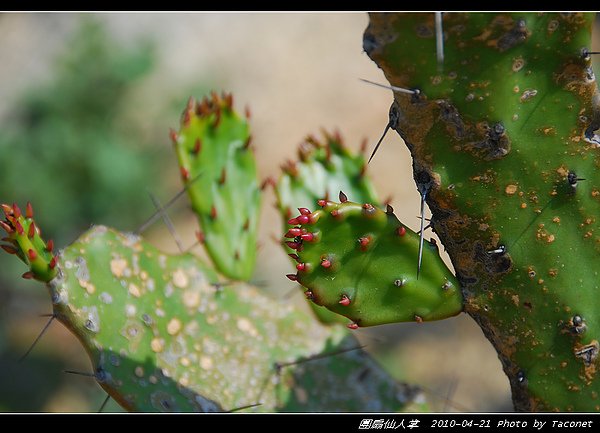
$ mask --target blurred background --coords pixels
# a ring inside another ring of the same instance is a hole
[[[0,13],[0,202],[33,202],[40,228],[61,247],[71,242],[94,222],[133,231],[154,212],[149,191],[165,204],[180,188],[176,159],[168,138],[169,127],[178,127],[179,115],[190,95],[200,97],[212,89],[233,92],[236,109],[252,108],[251,124],[261,178],[278,175],[281,162],[295,155],[296,147],[308,133],[319,134],[321,127],[340,130],[349,146],[357,150],[363,138],[368,139],[370,152],[386,125],[392,92],[360,82],[359,77],[386,84],[382,73],[362,50],[362,34],[369,21],[366,13],[328,14],[225,13],[163,14],[33,14]],[[54,322],[28,357],[18,362],[49,319],[40,315],[52,312],[48,296],[41,285],[20,278],[26,267],[12,257],[0,254],[0,411],[69,412],[98,411],[106,395],[93,379],[62,373],[63,369],[90,371],[90,363],[76,339],[60,324]],[[512,411],[509,386],[494,350],[473,320],[463,315],[437,323],[387,325],[355,331],[371,353],[399,379],[424,386],[433,411]],[[419,198],[412,178],[410,155],[397,134],[389,133],[369,168],[381,197],[392,196],[391,203],[400,219],[417,231]],[[263,200],[261,227],[262,244],[255,278],[277,298],[295,287],[284,275],[292,268],[287,257],[273,238],[279,238],[281,226],[271,190]],[[194,244],[195,220],[183,198],[169,212],[186,247]],[[168,253],[178,251],[165,226],[155,223],[144,235]],[[121,411],[112,400],[104,411]],[[305,303],[299,290],[294,302]]]

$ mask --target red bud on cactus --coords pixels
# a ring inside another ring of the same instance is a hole
[[[176,131],[175,130],[171,128],[169,131],[169,136],[171,140],[173,143],[174,144],[176,143],[178,139],[178,135]]]
[[[306,264],[304,263],[299,263],[296,265],[296,269],[299,271],[305,271],[306,267]]]
[[[321,262],[321,266],[326,269],[331,267],[331,261],[327,259],[323,259]]]
[[[300,215],[295,219],[297,220],[299,224],[306,224],[310,221],[308,216],[306,215]]]
[[[20,209],[16,203],[14,203],[13,206],[13,217],[15,218],[19,218],[22,214],[21,210]]]
[[[286,238],[294,238],[301,235],[302,234],[302,230],[299,228],[292,228],[288,230],[288,231],[285,235]]]
[[[50,269],[54,269],[56,267],[57,261],[57,257],[55,256],[54,255],[48,265]]]
[[[288,220],[288,224],[293,225],[298,225],[299,223],[298,219],[296,218],[292,218]]]
[[[215,206],[214,205],[211,207],[210,216],[212,220],[216,219],[217,215],[217,211]]]
[[[14,223],[15,229],[19,235],[22,235],[24,232],[24,230],[21,224],[17,219]]]
[[[10,245],[0,245],[1,248],[5,251],[10,254],[16,254],[18,250],[14,247]]]
[[[13,210],[10,206],[6,204],[2,204],[1,206],[6,216],[12,216],[13,212]]]
[[[298,279],[296,274],[287,274],[286,276],[289,280],[293,281],[297,281],[297,279]]]
[[[35,250],[31,249],[29,249],[28,252],[28,258],[32,261],[36,259],[37,258],[37,254]]]
[[[31,271],[29,271],[22,274],[22,278],[27,279],[33,279],[34,277],[34,273]]]
[[[342,192],[344,191],[340,191],[339,194],[339,201],[342,203],[344,203],[348,201],[348,198],[345,193]]]
[[[51,239],[47,242],[46,249],[47,251],[51,253],[53,251],[54,247],[54,243],[52,239]]]
[[[30,218],[29,219],[33,218],[33,210],[32,206],[30,202],[27,202],[26,209],[26,218]]]
[[[359,328],[358,324],[354,323],[349,323],[351,324],[347,324],[347,327],[352,330],[355,330]]]
[[[308,242],[312,242],[315,238],[313,233],[307,233],[300,235],[301,239],[304,241]]]
[[[298,255],[293,253],[291,253],[287,255],[297,262],[299,262],[300,259]]]
[[[1,227],[9,234],[13,233],[14,231],[12,227],[3,221],[0,221],[0,227]]]
[[[349,298],[345,294],[341,296],[341,300],[339,302],[342,306],[346,306],[350,305],[351,302]]]
[[[205,240],[205,237],[204,233],[200,231],[196,231],[196,237],[199,243],[202,244],[203,244]]]
[[[286,244],[289,248],[294,249],[296,250],[300,248],[301,244],[296,242],[289,241],[285,241]]]
[[[212,126],[215,128],[220,124],[221,118],[221,111],[220,107],[216,107],[218,108],[215,111],[215,119]]]
[[[397,231],[396,231],[399,236],[404,236],[406,232],[406,230],[404,226],[402,226],[398,228]]]
[[[194,154],[199,154],[202,148],[202,142],[200,138],[197,138],[195,141],[193,151]]]
[[[28,238],[32,239],[34,237],[35,233],[35,224],[36,223],[32,222],[31,223],[28,230]]]
[[[308,215],[312,212],[309,209],[305,208],[298,208],[298,212],[299,211],[301,215]]]
[[[327,201],[323,199],[319,199],[321,200],[318,200],[317,204],[321,207],[322,207],[326,206],[327,202]]]
[[[189,171],[184,167],[180,167],[180,173],[183,180],[187,181],[189,178]]]

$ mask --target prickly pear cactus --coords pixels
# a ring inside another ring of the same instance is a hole
[[[600,167],[598,128],[597,88],[589,53],[593,14],[570,14],[506,13],[499,14],[443,14],[442,27],[435,25],[434,14],[372,14],[364,36],[364,49],[383,70],[391,85],[418,91],[411,94],[396,92],[389,122],[405,141],[413,156],[414,177],[419,190],[427,192],[426,198],[433,215],[432,225],[451,257],[465,297],[465,310],[478,322],[497,351],[510,380],[515,408],[527,411],[600,411],[599,345],[600,335],[600,285],[596,269],[600,259]],[[436,54],[436,30],[443,30],[443,61]]]
[[[337,132],[330,134],[323,131],[324,141],[320,141],[310,135],[300,145],[297,152],[298,157],[296,161],[288,160],[282,167],[282,174],[275,185],[275,191],[277,199],[277,207],[281,214],[284,227],[288,227],[288,221],[292,216],[292,208],[313,208],[319,200],[335,196],[340,191],[345,191],[355,200],[377,204],[378,200],[374,187],[366,171],[366,162],[363,154],[354,154],[344,143],[342,136]],[[315,303],[310,303],[311,307],[319,319],[325,323],[342,323],[346,320],[342,316],[333,313]],[[291,252],[290,257],[297,260],[295,254]],[[362,149],[364,154],[364,143]]]
[[[191,97],[183,114],[179,132],[172,131],[171,136],[178,158],[181,175],[194,211],[197,215],[201,226],[200,238],[215,265],[220,272],[232,279],[249,280],[253,272],[256,259],[256,242],[260,203],[260,192],[248,123],[233,110],[233,98],[231,94],[213,94],[197,102]]]
[[[362,349],[358,342],[341,327],[324,327],[303,311],[270,299],[246,283],[221,284],[218,274],[190,253],[172,257],[162,253],[138,237],[101,226],[95,226],[56,256],[52,255],[52,244],[41,240],[29,205],[24,216],[16,206],[4,206],[6,217],[1,226],[9,233],[4,249],[21,257],[31,268],[26,275],[46,282],[52,299],[54,316],[75,334],[91,358],[95,380],[120,404],[128,410],[150,412],[207,412],[241,410],[252,411],[380,411],[415,410],[421,408],[419,390],[393,381]]]
[[[332,311],[345,316],[353,321],[347,326],[353,330],[360,326],[369,326],[402,321],[426,321],[443,319],[460,313],[462,309],[462,297],[458,283],[441,259],[436,244],[424,241],[422,272],[417,276],[418,262],[419,236],[399,222],[389,205],[386,213],[368,203],[362,205],[346,201],[340,204],[320,199],[319,204],[323,208],[311,213],[306,209],[297,219],[303,218],[300,225],[289,230],[286,236],[296,238],[287,244],[298,252],[298,272],[290,277],[308,288],[306,296],[317,304],[325,306]]]

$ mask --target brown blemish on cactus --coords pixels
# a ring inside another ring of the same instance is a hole
[[[593,340],[591,343],[584,345],[577,343],[575,344],[573,352],[576,358],[580,359],[583,363],[584,369],[584,375],[588,385],[589,385],[594,378],[596,373],[596,361],[598,356],[599,348],[599,344],[597,340]]]

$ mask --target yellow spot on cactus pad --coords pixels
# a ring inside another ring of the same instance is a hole
[[[164,349],[164,340],[160,338],[153,338],[151,342],[151,350],[157,353],[162,352]]]
[[[173,274],[173,282],[175,286],[181,288],[185,288],[188,284],[189,281],[187,276],[185,272],[181,269],[177,269]]]
[[[116,277],[119,278],[123,276],[126,268],[127,268],[127,260],[126,260],[122,258],[117,258],[119,259],[115,259],[111,260],[110,265],[112,274]]]
[[[208,370],[212,369],[213,365],[213,363],[212,358],[211,358],[207,356],[201,356],[200,361],[200,365],[204,370]]]
[[[517,185],[512,184],[508,184],[505,189],[505,193],[508,195],[514,195],[516,192],[518,188]]]
[[[167,326],[167,331],[170,335],[174,335],[180,332],[182,325],[180,320],[176,318],[172,318],[169,322]]]

